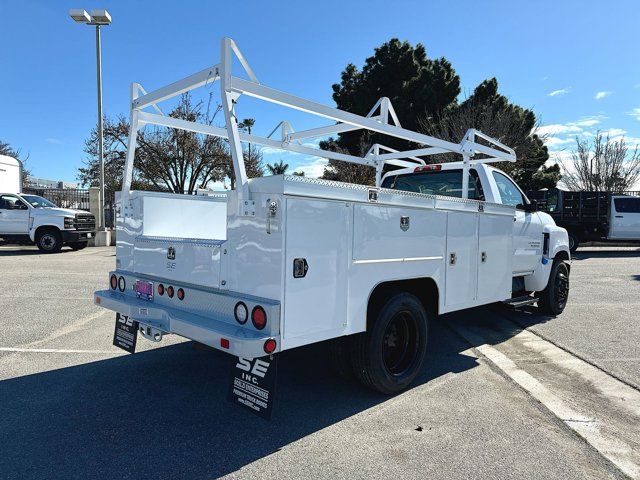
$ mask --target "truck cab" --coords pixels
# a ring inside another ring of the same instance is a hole
[[[610,211],[610,224],[608,238],[610,240],[640,241],[640,197],[634,196],[622,196],[614,195],[611,200]]]
[[[95,218],[93,214],[84,211],[60,208],[45,198],[35,195],[19,193],[0,193],[0,236],[6,243],[34,243],[42,253],[58,253],[64,244],[76,251],[85,248],[95,232]]]

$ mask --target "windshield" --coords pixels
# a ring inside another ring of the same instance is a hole
[[[35,208],[41,208],[46,207],[53,208],[57,208],[57,206],[48,200],[42,197],[35,195],[22,195],[22,198]]]

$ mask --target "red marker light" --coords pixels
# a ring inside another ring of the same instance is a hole
[[[270,354],[274,352],[276,348],[276,341],[273,339],[267,339],[264,344],[264,351],[268,354]]]
[[[267,316],[265,310],[260,306],[255,306],[252,311],[252,323],[256,329],[261,330],[266,326],[267,320]]]
[[[179,300],[183,300],[185,296],[185,293],[183,289],[181,288],[180,287],[177,291],[177,297]]]
[[[172,286],[168,286],[170,287],[167,287],[166,292],[169,298],[173,298],[174,294],[174,288]]]
[[[164,295],[165,289],[164,285],[162,284],[158,284],[157,288],[157,292],[160,296]]]
[[[442,165],[436,164],[432,164],[434,165],[427,165],[414,168],[414,172],[438,171],[442,170]]]
[[[115,290],[117,287],[118,280],[115,274],[112,274],[110,278],[110,283],[111,289]]]
[[[100,305],[101,301],[101,298],[96,296],[94,300],[96,305]]]
[[[230,344],[229,340],[225,338],[221,338],[220,340],[220,344],[222,348],[229,349]]]

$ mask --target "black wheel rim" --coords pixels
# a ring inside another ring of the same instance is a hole
[[[56,243],[56,240],[54,236],[50,234],[46,234],[41,237],[40,243],[43,248],[47,250],[51,250],[55,247]]]
[[[568,298],[569,290],[569,281],[568,272],[565,267],[559,267],[554,282],[555,290],[556,302],[559,307],[562,308],[565,306]]]
[[[397,313],[391,320],[387,326],[383,338],[383,359],[385,368],[391,375],[400,376],[410,369],[416,356],[418,348],[418,342],[417,321],[413,315],[407,311],[403,311]]]

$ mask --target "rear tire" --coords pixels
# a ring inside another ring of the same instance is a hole
[[[68,244],[71,249],[75,251],[78,251],[83,249],[87,247],[88,243],[87,241],[83,241],[79,242],[72,242]]]
[[[60,251],[62,247],[62,236],[59,230],[52,228],[47,228],[37,232],[35,241],[38,248],[41,252],[46,253],[56,253]]]
[[[422,369],[426,354],[428,326],[428,316],[421,302],[415,296],[405,293],[400,293],[389,298],[382,306],[378,312],[374,312],[366,332],[352,337],[351,350],[351,360],[354,373],[365,386],[385,394],[395,394],[407,388],[415,379]]]
[[[549,315],[556,316],[560,314],[566,306],[569,292],[569,269],[567,263],[560,259],[556,259],[553,263],[547,287],[539,294],[538,306],[541,311]]]

